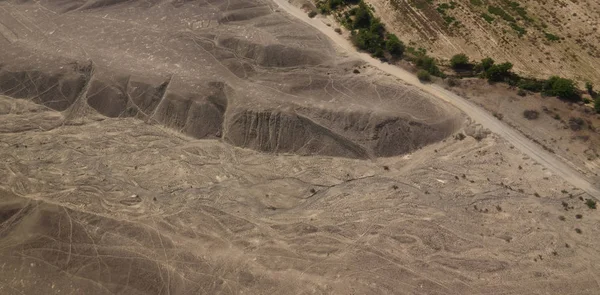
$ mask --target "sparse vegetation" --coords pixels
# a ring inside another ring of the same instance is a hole
[[[518,24],[514,23],[510,23],[511,28],[516,31],[519,37],[521,37],[527,33],[525,32],[527,32],[525,28],[519,26]]]
[[[317,12],[315,11],[312,11],[308,12],[308,16],[311,18],[314,18],[317,14]]]
[[[447,14],[447,10],[450,10],[455,8],[456,7],[456,3],[452,1],[448,3],[442,3],[438,5],[436,9],[438,12],[442,17],[447,25],[449,25],[456,21],[455,17],[450,16]]]
[[[491,24],[495,19],[495,18],[486,13],[482,13],[481,16],[485,21]]]
[[[506,21],[513,23],[516,21],[514,18],[501,8],[496,6],[490,6],[492,5],[488,6],[488,12],[491,14],[497,15]]]
[[[460,84],[459,80],[455,78],[452,77],[447,80],[447,82],[448,86],[452,87],[459,86]]]
[[[581,214],[576,214],[575,218],[576,216],[576,219],[582,219],[583,215]]]
[[[566,220],[566,217],[561,215],[560,217],[559,215],[559,220],[564,221]]]
[[[581,234],[582,232],[582,230],[578,228],[575,228],[576,233]]]

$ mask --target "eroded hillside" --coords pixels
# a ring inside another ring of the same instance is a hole
[[[163,1],[151,2],[125,1],[119,2],[85,1],[49,2],[3,2],[2,35],[3,52],[0,56],[0,92],[10,97],[28,99],[61,112],[61,124],[95,116],[118,117],[134,117],[149,123],[162,125],[196,138],[220,138],[234,145],[269,152],[327,155],[360,158],[403,154],[447,137],[456,131],[462,122],[456,110],[390,78],[378,74],[359,73],[365,67],[361,62],[337,55],[334,47],[323,37],[274,9],[269,1],[175,2]]]
[[[582,82],[588,80],[600,85],[600,35],[598,31],[598,21],[600,17],[600,3],[592,0],[576,1],[551,1],[467,0],[446,1],[432,0],[367,0],[387,25],[388,29],[395,33],[409,45],[426,48],[433,56],[448,59],[457,53],[465,53],[476,61],[489,56],[496,60],[512,62],[520,74],[543,78],[553,75],[565,76]]]

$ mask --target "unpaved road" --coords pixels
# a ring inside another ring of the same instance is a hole
[[[351,55],[355,55],[371,65],[441,99],[450,103],[462,111],[478,123],[507,140],[518,149],[551,171],[576,187],[586,192],[600,201],[600,190],[596,187],[582,174],[552,154],[546,151],[514,129],[498,120],[486,111],[476,106],[465,99],[437,85],[429,84],[423,84],[411,73],[398,67],[382,62],[365,53],[357,52],[351,43],[317,18],[310,19],[304,11],[285,0],[273,0],[279,7],[296,18],[317,29],[328,37],[336,44]]]

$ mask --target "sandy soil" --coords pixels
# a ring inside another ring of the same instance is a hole
[[[37,294],[41,288],[52,294],[215,294],[291,294],[309,293],[358,294],[494,294],[501,289],[503,294],[595,294],[598,287],[598,212],[587,208],[580,198],[588,197],[494,135],[477,142],[473,137],[436,143],[409,155],[369,161],[316,156],[270,155],[233,147],[213,140],[199,140],[131,118],[107,118],[51,128],[61,114],[23,100],[1,98],[2,103],[12,105],[9,114],[0,115],[0,124],[37,127],[15,132],[2,132],[0,144],[4,168],[0,170],[1,215],[0,290],[3,294]]]
[[[347,41],[320,20],[311,21],[292,5],[300,20],[280,9],[280,3],[232,0],[200,2],[122,1],[1,2],[0,93],[0,149],[0,294],[150,294],[596,294],[600,283],[599,212],[586,206],[589,188],[577,172],[476,105],[438,86],[419,84],[411,74],[387,64],[377,63],[347,48]],[[459,109],[478,122],[467,119]]]
[[[538,94],[530,93],[523,97],[519,96],[515,90],[505,85],[491,85],[484,81],[473,79],[465,79],[460,81],[460,86],[453,88],[455,92],[469,99],[493,114],[497,114],[502,117],[502,121],[515,128],[540,145],[589,177],[593,183],[600,183],[599,173],[600,161],[599,155],[600,135],[597,128],[600,124],[600,116],[596,113],[592,106],[566,102],[553,97],[544,97]],[[537,119],[529,119],[524,116],[524,111],[537,111]]]

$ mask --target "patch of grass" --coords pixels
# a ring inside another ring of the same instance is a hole
[[[508,0],[504,0],[504,3],[507,5],[523,19],[529,22],[533,22],[533,19],[528,16],[526,11],[524,7],[520,6],[520,3],[513,1]]]
[[[475,6],[482,6],[483,4],[484,3],[480,0],[470,0],[470,3]]]
[[[495,19],[495,18],[486,13],[482,13],[481,16],[485,21],[491,24]]]
[[[544,32],[544,34],[547,40],[552,41],[559,41],[560,39],[561,38],[553,34],[546,32]]]
[[[517,21],[509,14],[501,8],[499,7],[490,5],[489,7],[488,5],[488,12],[491,14],[497,15],[498,16],[505,20],[505,21],[513,23]]]
[[[455,8],[456,7],[456,3],[452,1],[448,3],[442,3],[438,5],[436,9],[438,12],[442,17],[446,23],[448,26],[457,20],[453,17],[447,14],[447,10],[450,10]]]
[[[516,31],[519,37],[521,37],[526,34],[526,29],[522,27],[521,27],[515,23],[511,23],[510,25],[512,29]]]

